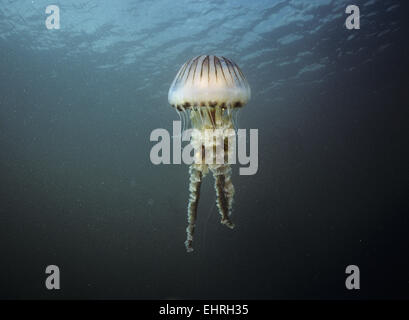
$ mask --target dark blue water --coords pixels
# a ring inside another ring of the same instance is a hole
[[[47,1],[1,1],[0,8],[0,298],[247,298],[409,298],[409,280],[407,256],[409,203],[406,189],[408,185],[408,137],[407,133],[409,68],[405,1],[387,0],[353,1],[361,10],[360,30],[347,30],[345,8],[351,1],[94,1],[53,2],[60,7],[60,30],[48,30],[45,26]],[[214,203],[213,181],[209,176],[203,184],[193,254],[186,254],[184,247],[188,190],[188,167],[184,165],[153,165],[150,160],[150,132],[157,128],[171,129],[178,116],[167,102],[167,91],[177,71],[186,60],[201,53],[228,56],[241,67],[252,89],[252,99],[240,112],[239,127],[259,129],[259,170],[255,176],[240,176],[235,166],[233,179],[236,189],[233,217],[237,227],[232,231],[221,225]],[[345,267],[351,263],[361,267],[361,290],[352,293],[345,289]],[[61,291],[47,291],[44,285],[46,265],[57,264],[61,271]]]

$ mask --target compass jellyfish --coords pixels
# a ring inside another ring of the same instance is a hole
[[[187,252],[193,251],[193,240],[202,180],[209,172],[213,173],[216,196],[216,203],[221,219],[221,223],[232,229],[234,225],[230,218],[233,204],[234,188],[231,178],[231,164],[236,162],[229,161],[235,153],[235,138],[236,132],[235,119],[238,110],[249,101],[251,94],[249,85],[244,75],[238,66],[231,60],[221,56],[201,55],[187,61],[180,69],[170,87],[168,95],[168,101],[184,120],[191,125],[192,131],[190,141],[194,154],[194,162],[190,165],[189,196],[187,212],[188,219],[187,236],[185,243]]]

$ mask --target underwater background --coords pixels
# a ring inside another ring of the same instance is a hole
[[[171,0],[151,1],[79,1],[0,0],[0,298],[111,299],[322,299],[409,298],[408,145],[409,57],[405,2],[392,0],[206,1]],[[167,100],[168,89],[180,66],[191,57],[201,54],[224,55],[239,65],[251,86],[253,98],[239,113],[239,128],[259,129],[259,169],[255,176],[239,176],[238,165],[233,167],[233,180],[236,190],[232,219],[236,225],[234,231],[222,226],[214,201],[213,179],[210,175],[203,183],[193,253],[187,254],[184,248],[188,192],[188,165],[152,165],[149,155],[151,148],[150,133],[158,127],[172,131],[172,121],[180,119]],[[345,287],[345,267],[352,264],[360,266],[361,289],[349,291]],[[45,289],[45,267],[56,264],[61,270],[61,290]],[[348,4],[358,5],[361,13],[360,30],[347,30],[345,9]],[[47,30],[45,8],[51,4],[59,5],[61,29]]]

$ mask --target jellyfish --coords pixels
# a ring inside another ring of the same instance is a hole
[[[193,130],[190,141],[194,151],[194,161],[189,168],[189,193],[187,213],[188,225],[186,229],[187,235],[185,243],[187,252],[193,251],[193,241],[202,180],[210,171],[214,178],[214,187],[216,195],[216,203],[221,219],[222,224],[233,230],[234,224],[230,218],[232,211],[234,192],[234,188],[231,177],[232,172],[229,160],[235,147],[235,139],[229,139],[236,133],[234,120],[238,110],[249,101],[251,94],[249,85],[244,75],[235,62],[222,56],[203,55],[192,58],[181,67],[171,85],[168,94],[168,100],[171,105],[180,115],[182,119],[187,120]],[[210,139],[207,133],[209,130],[214,132]]]

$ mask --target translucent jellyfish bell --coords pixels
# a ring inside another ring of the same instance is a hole
[[[224,57],[209,55],[202,55],[191,59],[183,65],[177,74],[170,87],[168,95],[168,101],[178,112],[182,112],[182,118],[190,120],[192,127],[197,130],[192,134],[190,142],[195,151],[195,161],[190,167],[190,175],[188,213],[187,239],[185,243],[188,252],[193,251],[192,244],[202,179],[210,170],[213,174],[215,180],[216,202],[221,218],[221,223],[231,228],[235,228],[230,219],[233,204],[234,188],[231,179],[231,168],[227,159],[231,158],[235,145],[235,134],[233,120],[233,112],[247,103],[251,95],[250,87],[241,70],[234,62]],[[209,130],[211,134],[209,139]]]
[[[240,107],[247,103],[251,95],[250,87],[241,70],[234,62],[224,57],[219,57],[211,55],[203,55],[194,58],[185,63],[181,68],[175,78],[169,90],[168,97],[168,102],[179,110],[188,108],[192,106],[218,106],[234,108],[235,107]]]

